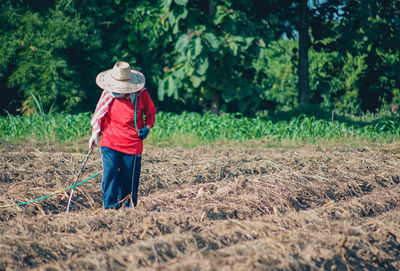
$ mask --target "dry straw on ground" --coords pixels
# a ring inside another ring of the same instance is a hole
[[[400,270],[400,208],[400,149],[396,144],[387,147],[361,148],[357,149],[333,148],[326,150],[315,147],[288,150],[276,149],[217,146],[189,149],[147,148],[143,160],[139,205],[136,209],[101,210],[100,176],[77,188],[70,214],[64,214],[69,194],[62,193],[34,204],[0,209],[0,270],[32,269],[43,270],[312,270],[348,270],[363,269]],[[38,198],[70,185],[85,154],[2,148],[0,155],[0,205]],[[101,157],[97,150],[88,162],[82,180],[101,170]]]

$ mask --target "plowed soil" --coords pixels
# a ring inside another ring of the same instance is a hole
[[[77,187],[69,215],[65,213],[70,191],[60,193],[35,203],[12,207],[0,208],[0,270],[273,270],[400,270],[400,145],[363,148],[306,147],[293,149],[279,149],[236,146],[204,146],[188,149],[146,147],[143,157],[139,203],[136,209],[102,210],[101,175]],[[86,152],[47,151],[23,148],[8,148],[3,146],[0,150],[0,205],[26,201],[42,197],[71,185]],[[81,177],[81,181],[102,170],[100,153],[97,148],[88,161]]]

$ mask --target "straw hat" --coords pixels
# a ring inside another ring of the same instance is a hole
[[[129,63],[125,62],[116,62],[113,69],[102,72],[96,76],[96,83],[100,88],[111,91],[117,93],[129,93],[136,92],[140,90],[144,87],[145,83],[145,78],[143,74],[135,70],[131,70]]]

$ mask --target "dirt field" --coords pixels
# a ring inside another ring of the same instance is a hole
[[[360,148],[328,148],[311,147],[294,149],[274,149],[233,146],[213,146],[190,149],[169,149],[146,147],[143,159],[139,201],[137,209],[101,210],[100,175],[76,188],[70,214],[65,214],[68,197],[68,193],[60,193],[37,203],[0,209],[0,270],[264,270],[400,270],[400,144],[382,147]],[[26,148],[7,148],[3,146],[0,150],[0,205],[24,201],[42,197],[72,184],[85,152],[40,151]],[[97,148],[90,158],[80,181],[102,170],[99,152]]]

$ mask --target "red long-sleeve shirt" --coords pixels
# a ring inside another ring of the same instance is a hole
[[[128,94],[125,98],[115,98],[112,100],[107,112],[101,120],[102,132],[102,137],[100,141],[100,147],[108,147],[114,150],[129,154],[142,154],[143,150],[143,141],[138,136],[138,131],[136,131],[134,120],[135,110],[135,102],[132,102]],[[147,90],[143,90],[137,98],[137,103],[136,122],[138,130],[146,126],[154,127],[156,109],[152,100]]]

